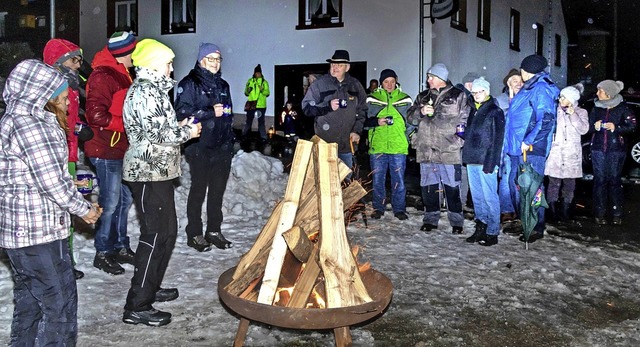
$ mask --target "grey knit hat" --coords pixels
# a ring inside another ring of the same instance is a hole
[[[441,63],[437,63],[430,68],[429,69],[427,73],[433,75],[446,82],[448,79],[449,72],[446,66],[447,65],[445,65]]]
[[[598,82],[597,88],[600,89],[604,90],[607,95],[612,98],[614,97],[622,91],[624,87],[624,83],[621,81],[605,80],[599,83]]]

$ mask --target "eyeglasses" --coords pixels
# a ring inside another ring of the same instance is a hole
[[[217,62],[219,63],[223,61],[223,58],[221,57],[218,58],[214,57],[205,57],[206,60],[211,63],[216,62]]]
[[[83,57],[79,56],[76,56],[71,58],[71,62],[74,64],[82,64],[83,60]]]

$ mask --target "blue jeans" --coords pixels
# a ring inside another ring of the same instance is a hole
[[[36,345],[41,346],[75,346],[77,335],[77,290],[67,240],[57,240],[49,243],[13,249],[5,249],[9,258],[13,272],[14,286],[14,306],[13,321],[11,327],[11,346],[32,346]]]
[[[511,167],[511,171],[509,174],[509,185],[511,197],[513,203],[519,211],[520,201],[519,191],[516,187],[516,179],[519,172],[519,164],[524,164],[523,156],[510,156]],[[529,155],[527,157],[527,162],[531,164],[534,171],[544,176],[544,173],[546,158],[541,156]],[[545,208],[538,208],[538,222],[534,228],[534,232],[543,233],[545,226]],[[542,182],[541,186],[544,192],[544,185]]]
[[[486,233],[489,235],[498,235],[500,231],[500,215],[499,200],[497,190],[497,173],[493,172],[489,174],[484,173],[482,165],[467,164],[467,169],[472,200],[474,205],[475,218],[488,225]]]
[[[622,205],[624,199],[621,178],[626,153],[622,152],[613,152],[591,151],[594,177],[593,186],[594,216],[600,218],[604,218],[607,211],[608,200],[611,205],[613,217],[622,217],[623,214]]]
[[[404,182],[404,176],[406,168],[406,155],[402,154],[370,154],[370,160],[373,177],[373,199],[372,203],[374,209],[384,213],[385,209],[386,189],[386,182],[387,170],[390,174],[391,184],[391,200],[392,208],[394,213],[405,212],[406,208],[406,190]]]
[[[99,205],[103,208],[103,212],[96,225],[96,230],[94,244],[97,252],[104,252],[113,253],[122,248],[130,248],[129,238],[127,235],[127,217],[132,201],[131,191],[127,185],[122,182],[122,174],[123,160],[112,160],[96,158],[90,158],[91,163],[95,166],[99,182],[100,192],[98,200]]]
[[[498,190],[500,206],[500,213],[516,213],[516,208],[512,200],[510,188],[509,179],[511,172],[511,163],[510,156],[504,154],[503,162],[502,166],[499,168],[500,172],[500,176]]]

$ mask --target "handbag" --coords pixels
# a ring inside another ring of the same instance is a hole
[[[257,104],[257,100],[251,101],[247,100],[244,107],[244,111],[251,111],[256,109]]]

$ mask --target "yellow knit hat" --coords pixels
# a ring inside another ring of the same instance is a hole
[[[143,39],[137,43],[136,47],[132,54],[133,65],[139,67],[144,67],[152,69],[160,64],[164,64],[170,62],[175,56],[174,52],[168,47],[162,43],[153,39]]]

